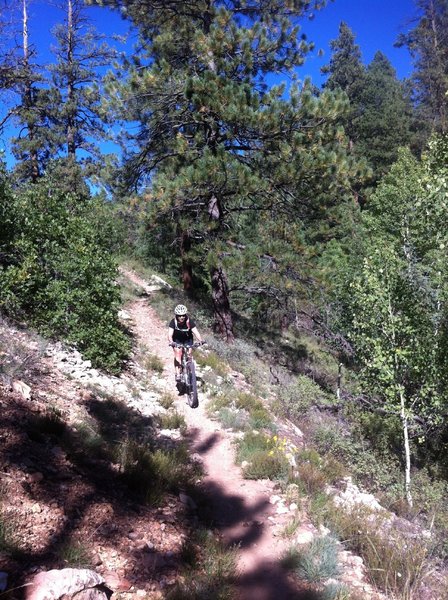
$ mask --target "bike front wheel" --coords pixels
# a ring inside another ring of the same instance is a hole
[[[197,382],[196,378],[195,365],[192,360],[187,363],[187,391],[188,403],[191,408],[195,408],[198,407],[198,401]]]

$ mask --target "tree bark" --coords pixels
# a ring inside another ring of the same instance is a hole
[[[228,293],[228,285],[226,275],[221,266],[211,268],[212,302],[213,300],[214,316],[215,320],[214,325],[214,330],[219,334],[224,336],[227,342],[234,342],[233,324]]]
[[[181,234],[181,244],[180,248],[181,254],[181,273],[184,291],[188,294],[191,294],[193,287],[193,276],[192,265],[188,257],[188,254],[191,248],[191,241],[189,236],[187,232],[183,231]]]
[[[73,111],[73,107],[75,92],[75,88],[73,78],[74,48],[74,20],[72,0],[68,0],[67,11],[67,62],[68,70],[71,74],[67,83],[67,104],[70,108],[70,114],[68,115],[66,137],[67,135],[67,155],[74,158],[76,154],[75,133],[75,121]]]
[[[33,84],[29,75],[29,64],[30,56],[28,32],[28,17],[27,0],[23,0],[22,4],[23,28],[23,62],[26,74],[25,87],[23,97],[23,104],[27,107],[28,111],[32,109],[34,103],[33,92]],[[30,157],[31,167],[31,179],[33,183],[36,183],[39,178],[40,174],[37,151],[33,147],[33,142],[35,135],[35,125],[28,119],[27,125],[28,129],[28,136],[31,143]]]
[[[405,400],[404,396],[403,391],[400,391],[401,420],[402,422],[404,443],[405,459],[405,492],[408,505],[412,508],[413,504],[413,500],[411,490],[411,461],[409,440],[408,421],[406,414],[405,407]]]

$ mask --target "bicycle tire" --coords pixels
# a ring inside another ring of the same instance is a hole
[[[198,402],[197,382],[196,378],[195,367],[194,361],[191,359],[187,364],[187,391],[188,403],[191,408],[197,408],[199,403]]]

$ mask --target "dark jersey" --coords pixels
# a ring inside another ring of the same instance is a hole
[[[184,321],[180,322],[175,318],[172,319],[168,327],[174,330],[173,337],[173,341],[180,343],[193,342],[193,336],[192,329],[196,327],[195,322],[191,318],[187,317]]]

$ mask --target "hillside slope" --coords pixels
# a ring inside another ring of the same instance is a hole
[[[87,566],[102,574],[115,594],[152,598],[164,598],[177,583],[182,583],[185,575],[185,545],[200,527],[207,526],[228,545],[237,548],[238,578],[232,585],[231,599],[318,598],[309,586],[300,582],[280,566],[280,559],[291,543],[281,533],[293,518],[301,522],[295,538],[309,541],[317,531],[295,503],[288,503],[271,480],[245,480],[234,462],[233,442],[238,434],[223,428],[205,414],[205,395],[201,394],[200,408],[192,411],[180,396],[168,410],[163,407],[174,388],[172,350],[167,346],[166,329],[144,296],[131,300],[125,316],[133,333],[136,355],[121,378],[109,377],[91,368],[77,353],[46,342],[3,321],[1,327],[3,360],[1,463],[2,492],[1,569],[8,576],[8,589],[23,585],[37,571],[68,566]],[[156,470],[147,472],[137,469],[143,447],[151,447],[154,454],[177,452],[185,436],[192,461],[171,466],[179,471],[174,482]],[[365,580],[364,573],[347,559],[344,579],[370,598],[379,598]],[[137,360],[143,345],[158,356],[163,367],[149,374]],[[176,418],[176,426],[165,427],[173,413],[182,415],[188,425],[185,432]],[[15,384],[15,393],[9,388],[20,379],[31,386],[30,395]],[[159,504],[145,501],[158,484]],[[135,274],[127,275],[146,292],[149,286]],[[151,488],[142,483],[145,477],[157,480]],[[244,378],[234,372],[234,381],[244,385]],[[199,477],[198,466],[202,468],[204,475]]]

